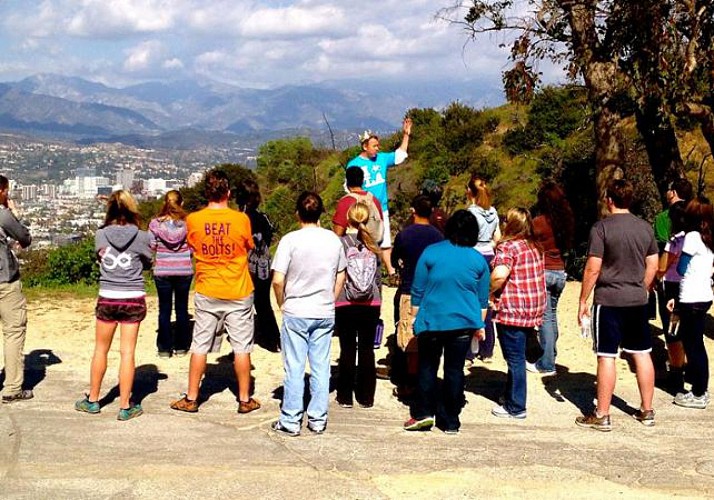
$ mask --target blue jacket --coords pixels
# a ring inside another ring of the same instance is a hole
[[[482,309],[487,309],[490,280],[490,270],[484,257],[473,248],[457,246],[447,240],[427,247],[418,261],[411,290],[411,304],[419,308],[414,327],[415,335],[427,331],[447,331],[461,329],[483,329]]]

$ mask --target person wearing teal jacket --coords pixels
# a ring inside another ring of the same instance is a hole
[[[464,397],[464,377],[463,370],[468,349],[474,336],[480,339],[484,337],[484,319],[488,305],[490,271],[485,259],[474,247],[478,239],[478,223],[474,215],[466,210],[458,210],[449,219],[445,228],[445,241],[433,244],[426,248],[418,261],[411,290],[411,306],[419,354],[419,365],[417,394],[411,409],[411,417],[404,425],[405,430],[426,430],[435,425],[446,433],[458,433],[460,425],[459,417]],[[441,392],[437,388],[437,373],[442,354],[444,358],[444,378]]]

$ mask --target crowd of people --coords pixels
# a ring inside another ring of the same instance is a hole
[[[131,401],[135,349],[140,325],[146,316],[144,271],[152,268],[159,304],[156,346],[159,357],[190,355],[187,391],[169,405],[174,411],[198,412],[208,353],[218,352],[223,331],[231,346],[238,389],[238,414],[251,413],[262,406],[251,394],[251,355],[255,342],[281,355],[284,367],[283,398],[273,431],[290,436],[300,435],[304,419],[309,432],[324,433],[328,424],[331,337],[338,336],[340,348],[335,402],[345,408],[374,406],[377,383],[374,348],[381,344],[385,324],[395,326],[389,366],[397,397],[410,403],[410,414],[403,426],[408,432],[438,428],[448,434],[458,433],[464,400],[464,368],[475,360],[490,363],[497,343],[508,368],[505,387],[491,414],[497,418],[527,419],[527,371],[557,377],[558,302],[566,281],[565,262],[575,240],[575,218],[562,187],[550,180],[540,186],[534,211],[514,206],[500,218],[486,180],[473,174],[465,187],[466,207],[448,216],[439,207],[441,189],[430,180],[412,201],[408,222],[392,237],[386,185],[387,169],[405,161],[412,122],[406,119],[400,148],[394,153],[379,153],[379,137],[365,132],[361,153],[345,167],[346,194],[335,204],[331,230],[319,226],[326,208],[317,192],[303,192],[294,206],[300,228],[282,236],[272,259],[273,226],[260,208],[260,187],[251,179],[233,187],[221,169],[210,170],[205,177],[206,208],[187,215],[180,192],[169,191],[159,212],[142,231],[136,202],[127,191],[115,191],[108,199],[105,221],[95,236],[100,272],[94,352],[90,367],[89,391],[74,404],[77,411],[99,414],[101,387],[114,334],[120,330],[119,421],[141,416],[142,406]],[[611,430],[610,403],[616,386],[615,359],[621,349],[632,357],[641,399],[634,418],[646,426],[654,425],[654,375],[649,295],[658,295],[669,360],[667,370],[676,406],[703,409],[708,405],[708,358],[703,340],[705,318],[714,298],[710,279],[714,262],[714,211],[708,199],[694,196],[686,178],[673,181],[667,193],[669,208],[657,216],[654,227],[632,214],[633,186],[618,178],[609,183],[604,199],[610,216],[596,222],[590,231],[577,320],[591,337],[597,358],[597,399],[593,413],[576,417],[576,425],[605,432]],[[22,390],[22,353],[26,315],[15,257],[6,242],[0,277],[0,311],[5,339],[5,385],[3,403],[31,399],[32,391]],[[0,175],[0,247],[9,236],[25,247],[30,243],[29,233],[17,220],[7,200],[8,180]],[[396,288],[393,319],[381,312],[383,277]],[[194,324],[191,330],[188,308],[191,283],[194,287]],[[283,317],[279,327],[271,303],[271,289]],[[309,402],[304,405],[305,369],[309,361]],[[443,358],[443,381],[439,384],[437,374]]]

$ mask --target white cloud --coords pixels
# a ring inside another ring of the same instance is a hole
[[[67,34],[83,37],[91,37],[118,36],[135,33],[146,33],[167,31],[174,26],[175,18],[180,12],[181,5],[186,3],[180,0],[81,0],[82,7],[74,13],[69,20],[67,27]]]
[[[104,81],[134,81],[197,75],[235,83],[248,82],[261,86],[345,78],[377,78],[384,77],[418,79],[466,78],[483,75],[498,79],[507,62],[507,52],[497,47],[499,40],[480,39],[477,43],[466,43],[466,34],[457,27],[435,19],[439,5],[430,0],[364,0],[357,2],[318,0],[45,0],[34,2],[0,1],[0,46],[9,48],[3,54],[4,66],[0,67],[0,81],[15,73],[21,77],[31,73],[69,71],[79,76],[101,76]]]
[[[330,34],[339,34],[347,31],[349,24],[342,9],[331,5],[325,5],[308,8],[299,6],[277,9],[261,9],[257,10],[244,19],[241,25],[241,34],[248,37],[271,39],[287,37],[292,38],[308,36],[324,36]]]
[[[143,42],[127,51],[127,56],[123,64],[124,69],[129,72],[143,71],[149,68],[156,63],[161,61],[164,51],[163,45],[159,42],[153,40]]]

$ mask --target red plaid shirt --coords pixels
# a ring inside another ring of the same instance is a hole
[[[497,245],[494,258],[491,265],[494,269],[500,265],[510,268],[510,274],[501,290],[497,300],[494,321],[506,325],[528,327],[533,327],[541,325],[545,308],[546,296],[544,265],[544,259],[541,252],[528,244],[525,240],[510,240]]]

